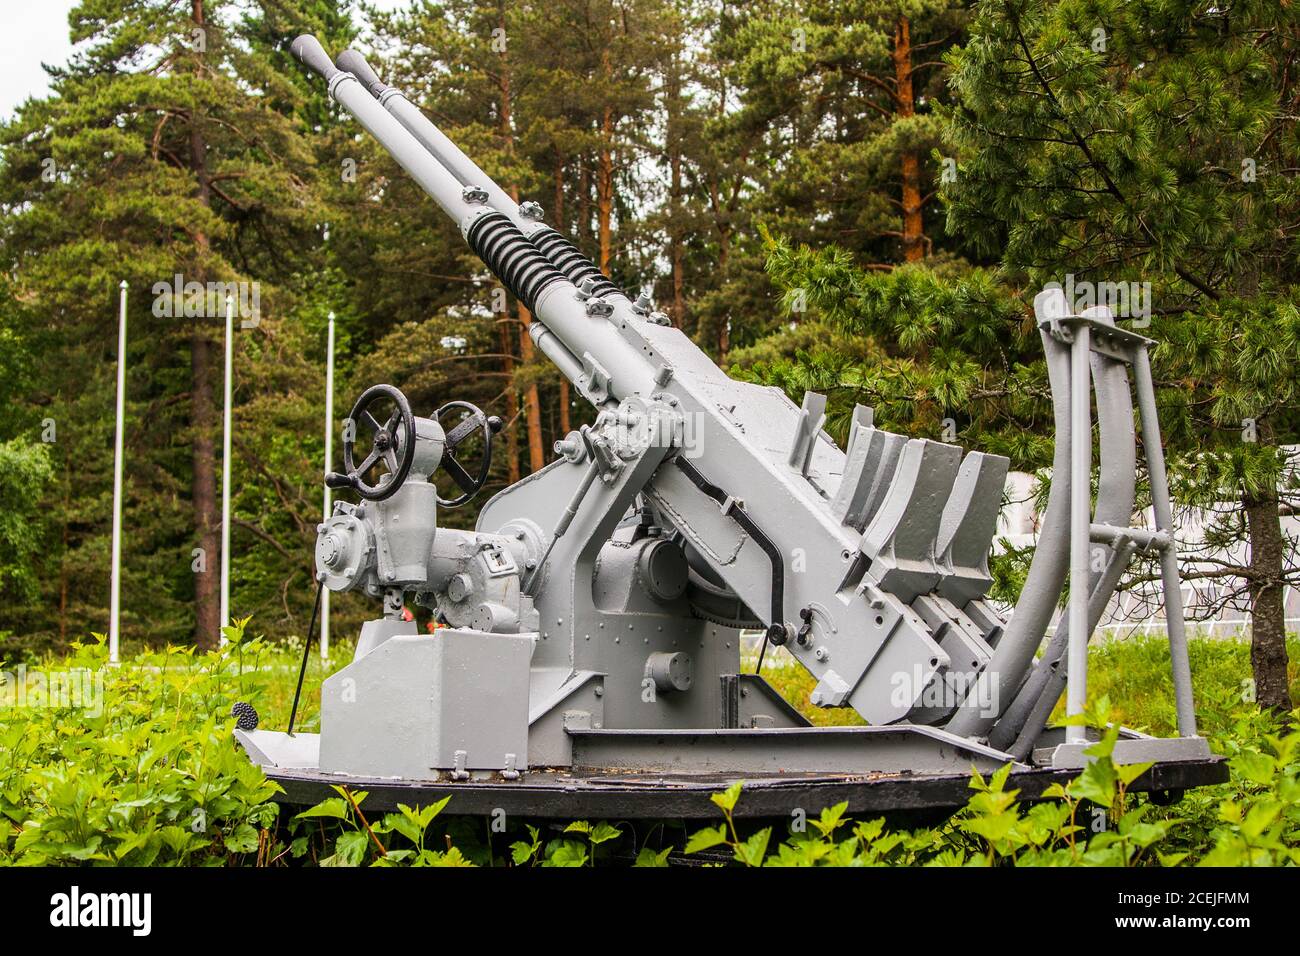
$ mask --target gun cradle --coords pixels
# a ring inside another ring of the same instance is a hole
[[[846,455],[818,428],[806,455],[792,465],[789,444],[797,438],[802,412],[778,391],[729,380],[677,330],[634,320],[619,324],[626,338],[673,372],[645,401],[636,395],[599,414],[596,425],[571,439],[571,453],[495,496],[482,509],[474,533],[437,528],[431,484],[409,481],[385,501],[340,506],[318,536],[318,567],[334,589],[410,593],[453,629],[473,628],[488,648],[496,635],[528,635],[532,649],[527,665],[512,672],[497,665],[480,678],[530,701],[528,744],[510,750],[512,766],[566,765],[574,758],[565,719],[599,730],[736,727],[743,709],[726,694],[738,693],[740,622],[759,624],[819,680],[812,699],[824,706],[851,706],[873,725],[919,718],[937,723],[954,709],[924,705],[926,689],[956,666],[973,678],[989,660],[989,618],[977,624],[940,593],[940,584],[957,572],[941,565],[935,542],[958,469],[907,470],[908,453],[899,456],[875,507],[837,518],[832,504],[844,487]],[[771,691],[752,692],[743,715],[749,726],[798,726]],[[470,726],[497,727],[504,712],[486,697],[479,708],[461,701]],[[464,745],[468,770],[501,769],[506,753]],[[323,715],[322,734],[357,725],[354,709],[331,707]],[[355,666],[371,672],[376,663],[360,664],[384,642],[366,633]],[[929,493],[928,510],[911,504],[902,519],[890,514],[890,501],[910,501]],[[731,619],[707,610],[720,591],[734,599]],[[425,660],[421,642],[447,636],[411,639],[409,649],[384,651]],[[969,584],[983,569],[964,567],[967,604],[983,593]],[[435,669],[432,685],[412,700],[447,696]],[[919,462],[935,447],[956,459],[950,447],[913,441]],[[332,766],[333,751],[325,747],[321,766],[342,771],[356,767],[355,759]],[[916,538],[906,514],[922,515],[927,539]],[[381,706],[390,725],[402,707],[387,696]],[[349,679],[349,667],[324,687],[327,696]],[[466,661],[460,661],[459,679],[475,682]],[[864,467],[847,480],[877,481]],[[687,376],[675,370],[693,361],[700,367]],[[358,742],[374,768],[375,748]],[[964,513],[950,519],[959,528],[971,522]],[[891,581],[904,568],[909,588]],[[968,512],[977,499],[969,493],[960,503]],[[397,656],[386,665],[408,674]]]

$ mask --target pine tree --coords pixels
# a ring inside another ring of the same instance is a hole
[[[1161,342],[1154,357],[1176,496],[1188,504],[1236,503],[1213,522],[1210,539],[1216,545],[1248,542],[1248,562],[1196,563],[1184,575],[1228,583],[1243,581],[1252,622],[1252,657],[1258,701],[1281,712],[1288,709],[1283,589],[1297,581],[1294,544],[1282,532],[1278,513],[1295,511],[1296,477],[1284,444],[1296,441],[1300,417],[1300,319],[1294,246],[1300,203],[1295,74],[1300,22],[1294,5],[1255,0],[1228,5],[1123,3],[1118,0],[991,0],[978,6],[969,42],[952,60],[957,103],[948,116],[960,166],[950,193],[949,231],[983,253],[999,257],[1005,272],[1036,286],[1047,282],[1150,283],[1150,334]]]
[[[0,280],[0,406],[8,410],[0,424],[0,499],[6,504],[0,511],[0,597],[8,610],[4,626],[0,630],[0,657],[15,635],[11,628],[30,624],[20,610],[39,596],[44,570],[42,556],[49,518],[41,504],[54,478],[49,444],[41,438],[50,438],[48,419],[28,401],[39,376],[39,351],[47,338],[33,318],[13,297],[7,281]]]
[[[112,406],[117,284],[123,277],[131,281],[131,419],[138,424],[128,439],[129,525],[134,531],[125,591],[130,605],[151,612],[134,618],[137,636],[172,638],[187,617],[200,647],[217,643],[219,541],[215,444],[219,415],[221,303],[205,301],[188,313],[165,290],[179,273],[185,282],[245,282],[283,277],[294,246],[313,226],[316,210],[302,174],[311,161],[293,123],[270,105],[293,99],[292,83],[238,37],[240,5],[219,0],[193,0],[188,4],[86,0],[69,15],[73,40],[84,44],[67,67],[52,70],[53,95],[27,103],[4,130],[0,198],[7,212],[1,243],[20,298],[47,317],[61,362],[46,370],[32,397],[59,426],[61,438],[55,443],[57,483],[48,505],[63,527],[57,530],[59,634],[77,636],[104,619],[112,418],[101,411]],[[274,291],[268,288],[260,306],[269,316],[274,310]]]
[[[932,251],[925,219],[939,178],[930,156],[940,140],[934,105],[945,97],[941,55],[960,37],[965,15],[962,5],[951,0],[854,0],[848,3],[813,0],[777,1],[747,9],[741,27],[724,41],[736,52],[735,74],[741,82],[741,107],[732,122],[764,131],[768,151],[783,159],[766,168],[761,201],[770,226],[793,238],[818,243],[830,241],[881,264],[920,260]]]
[[[748,17],[761,17],[766,4],[738,4],[722,0],[684,0],[682,17],[688,28],[680,48],[669,148],[677,154],[678,176],[677,199],[664,218],[669,235],[675,235],[680,262],[672,276],[673,289],[683,288],[681,323],[702,347],[724,363],[730,351],[770,331],[771,290],[763,272],[761,247],[754,221],[763,201],[762,185],[769,161],[778,161],[765,150],[766,130],[762,125],[736,122],[738,100],[745,91],[738,64],[745,52],[733,39]]]
[[[922,3],[873,0],[844,4],[783,0],[743,4],[684,0],[682,19],[688,25],[667,132],[671,201],[660,217],[672,241],[672,300],[688,317],[697,341],[725,362],[730,351],[757,342],[777,329],[771,307],[772,289],[763,268],[766,251],[757,228],[762,225],[796,243],[837,244],[884,271],[900,260],[915,261],[945,246],[934,203],[939,167],[929,155],[939,140],[933,106],[945,96],[941,54],[962,36],[963,5],[943,0]]]
[[[645,150],[657,50],[659,4],[560,3],[540,8],[489,0],[451,0],[376,19],[376,48],[391,52],[382,64],[389,77],[508,193],[543,204],[548,222],[567,232],[586,253],[609,269],[615,280],[635,288],[645,263],[658,251],[639,241],[646,234],[638,213],[641,186],[634,172]],[[572,426],[567,390],[553,366],[533,352],[526,308],[512,301],[507,311],[489,311],[505,301],[451,224],[398,181],[402,175],[380,151],[367,165],[384,173],[385,191],[366,213],[387,220],[384,226],[361,224],[368,255],[401,232],[404,268],[436,278],[403,307],[403,317],[419,323],[453,306],[460,311],[465,334],[477,341],[474,326],[491,314],[499,331],[496,354],[514,386],[501,395],[510,422],[518,409],[530,468],[539,468],[548,456],[550,441]],[[372,270],[370,281],[410,297],[409,281],[399,285]],[[512,480],[520,473],[517,466],[504,477]],[[455,282],[457,272],[473,280]]]
[[[385,64],[393,83],[401,88],[490,176],[518,200],[534,193],[537,178],[517,147],[517,98],[528,77],[525,31],[519,27],[520,10],[497,0],[455,0],[430,4],[376,20],[381,44],[394,52]],[[531,317],[521,302],[507,303],[502,290],[486,276],[450,223],[424,200],[417,187],[400,187],[421,197],[411,201],[421,222],[407,227],[420,233],[422,241],[405,246],[425,262],[410,269],[473,277],[469,287],[443,281],[433,288],[450,296],[462,313],[461,334],[477,339],[477,324],[490,315],[497,329],[491,352],[500,356],[498,365],[507,380],[501,397],[505,405],[507,480],[516,480],[519,474],[517,434],[524,433],[529,471],[543,466],[547,448],[543,427],[540,377],[527,327]],[[430,268],[430,250],[453,257],[445,268]],[[385,201],[376,211],[404,220],[407,216]],[[440,306],[432,302],[422,309],[424,319]],[[403,177],[385,155],[378,162]]]
[[[782,387],[796,398],[806,389],[828,393],[828,429],[841,440],[846,439],[855,403],[871,406],[882,427],[1008,456],[1014,469],[1033,472],[1046,467],[1052,459],[1050,394],[1040,340],[1021,297],[989,271],[960,265],[905,264],[887,272],[871,269],[846,250],[833,246],[816,249],[767,235],[767,269],[782,294],[786,313],[804,312],[809,319],[737,354],[733,374]]]

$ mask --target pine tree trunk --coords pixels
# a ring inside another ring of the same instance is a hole
[[[507,458],[507,475],[509,483],[513,484],[520,480],[520,472],[518,446],[518,434],[516,426],[519,409],[518,396],[512,381],[515,364],[510,331],[511,322],[505,315],[498,323],[503,372],[506,377],[505,399],[508,425],[505,430],[504,436]]]
[[[538,385],[529,384],[525,394],[526,423],[529,451],[530,471],[537,472],[544,464],[544,458]],[[500,78],[500,130],[508,156],[513,153],[514,141],[512,122],[512,103],[511,72],[506,52],[504,48],[499,55],[501,61]],[[519,302],[516,309],[519,322],[520,356],[527,365],[533,358],[533,345],[528,329],[532,316],[523,303]],[[504,35],[506,30],[505,7],[503,2],[498,8],[498,24]],[[519,201],[518,184],[511,183],[507,187],[507,191],[515,202]]]
[[[925,256],[925,241],[922,212],[922,198],[920,186],[920,160],[915,150],[904,150],[901,157],[901,194],[903,223],[902,236],[905,260],[909,262],[919,261]],[[915,104],[912,74],[912,55],[909,19],[901,17],[896,27],[892,56],[895,74],[895,113],[900,119],[915,116]]]
[[[729,258],[731,228],[724,215],[721,203],[721,196],[715,176],[710,183],[711,204],[714,212],[719,244],[718,263],[718,273],[725,285]],[[729,323],[729,317],[724,317],[718,329],[719,362],[724,362],[730,349],[731,338]]]
[[[587,157],[581,157],[579,161],[578,219],[575,225],[574,236],[575,244],[584,245],[584,241],[590,237],[590,164]]]
[[[671,256],[672,268],[672,316],[674,325],[679,329],[685,327],[684,285],[684,267],[682,242],[675,236],[672,242]]]
[[[554,228],[563,234],[565,230],[564,195],[564,179],[565,167],[562,155],[557,148],[555,153],[553,174],[554,182],[554,206],[552,220]],[[567,436],[571,429],[570,404],[571,400],[569,380],[561,374],[559,385],[559,429],[562,436]]]
[[[209,651],[219,645],[219,594],[220,540],[216,507],[216,460],[213,438],[215,412],[212,389],[212,345],[203,326],[194,329],[191,341],[191,424],[193,431],[192,444],[192,508],[199,545],[203,554],[203,570],[195,572],[195,644]],[[198,199],[205,205],[210,204],[210,185],[206,159],[206,143],[199,125],[199,116],[190,114],[190,165],[198,184]],[[195,235],[196,251],[195,260],[201,270],[207,257],[209,243],[205,233]],[[203,1],[192,0],[192,17],[199,29],[205,26]]]
[[[613,194],[613,137],[614,125],[612,105],[607,102],[603,109],[597,176],[597,201],[599,253],[599,269],[608,276],[611,251],[611,229]],[[609,50],[602,53],[602,67],[607,89],[610,83],[612,72]]]
[[[728,281],[727,273],[729,254],[731,225],[723,206],[719,175],[716,170],[709,176],[708,185],[710,206],[718,234],[719,249],[717,266],[718,286],[723,289]],[[719,364],[725,362],[731,343],[730,316],[724,315],[717,330]],[[728,93],[726,75],[724,71],[719,77],[720,83],[714,105],[715,115],[720,121],[727,113]]]
[[[670,230],[671,291],[672,295],[671,319],[677,328],[684,328],[684,297],[683,248],[680,225],[682,186],[682,159],[680,117],[681,83],[678,58],[674,56],[670,65],[667,92],[667,135],[670,170]]]
[[[58,615],[59,637],[61,645],[66,643],[68,587],[67,558],[69,542],[69,524],[67,518],[69,507],[65,484],[65,489],[61,535],[62,548],[60,554],[59,591],[59,611]]]
[[[554,228],[563,234],[565,229],[564,192],[564,180],[565,166],[563,157],[557,147],[554,154],[553,169],[554,207],[552,211],[551,220]]]
[[[1278,495],[1274,492],[1243,498],[1250,540],[1251,658],[1257,703],[1262,707],[1284,715],[1291,710],[1292,705],[1288,687],[1283,576],[1284,543],[1280,525]]]

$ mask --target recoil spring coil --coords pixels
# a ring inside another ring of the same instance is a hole
[[[466,235],[469,245],[512,294],[521,301],[530,312],[534,312],[537,300],[543,290],[553,283],[564,281],[565,276],[518,228],[508,217],[499,212],[492,212],[479,217],[470,227]]]
[[[579,289],[588,278],[595,277],[594,295],[602,298],[612,293],[627,295],[605,276],[588,257],[584,255],[566,238],[554,229],[547,227],[532,234],[531,240],[535,247]]]

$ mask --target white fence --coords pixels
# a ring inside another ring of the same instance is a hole
[[[1226,505],[1213,509],[1178,509],[1175,518],[1181,572],[1186,575],[1182,587],[1183,604],[1190,632],[1202,636],[1232,636],[1247,633],[1250,625],[1248,585],[1242,577],[1223,576],[1225,568],[1246,566],[1249,556],[1244,543],[1229,549],[1211,547],[1206,536],[1214,521],[1233,514],[1235,506]],[[1101,635],[1114,636],[1165,632],[1166,625],[1158,582],[1144,580],[1153,575],[1154,567],[1143,568],[1140,560],[1133,565],[1124,590],[1114,596],[1097,630]],[[1036,544],[1040,516],[1036,509],[1035,481],[1032,475],[1012,472],[1008,477],[1007,492],[1009,503],[1000,517],[995,550],[1017,549]],[[1300,568],[1296,544],[1300,539],[1300,516],[1287,516],[1280,519],[1285,549],[1284,566],[1293,576]],[[1300,630],[1300,589],[1288,585],[1284,590],[1284,615],[1288,630]],[[1149,510],[1142,517],[1146,527],[1154,526]],[[1196,578],[1198,571],[1217,576]]]

